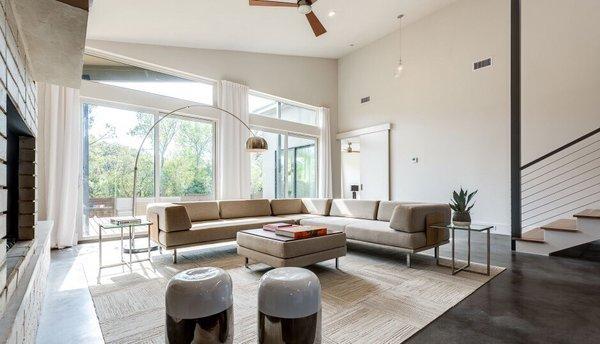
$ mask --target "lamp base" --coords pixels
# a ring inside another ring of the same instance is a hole
[[[148,253],[148,238],[141,238],[137,238],[131,241],[133,242],[130,248],[129,244],[129,240],[124,239],[123,248],[123,253],[130,254]],[[154,251],[158,250],[158,245],[152,242],[150,244],[150,251]]]

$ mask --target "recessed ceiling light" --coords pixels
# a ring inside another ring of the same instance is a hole
[[[331,10],[330,12],[329,10],[328,16],[331,17],[335,16],[336,14],[337,13],[333,10]]]
[[[353,44],[349,44],[350,47],[354,47],[356,45],[352,43]]]

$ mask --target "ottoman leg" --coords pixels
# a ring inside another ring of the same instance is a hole
[[[412,254],[408,253],[406,255],[406,265],[409,269],[411,266],[411,255]]]
[[[339,258],[335,258],[335,268],[338,269],[339,269]]]
[[[247,257],[245,257],[245,261],[244,264],[245,268],[250,269],[249,264],[249,258]]]
[[[177,249],[174,249],[173,252],[173,264],[177,264]]]

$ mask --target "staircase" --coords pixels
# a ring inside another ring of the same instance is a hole
[[[517,241],[516,246],[518,252],[529,253],[543,255],[549,255],[554,252],[593,241],[600,240],[600,209],[588,209],[574,214],[572,219],[559,219],[542,226],[531,229],[523,233],[522,238],[516,238]]]
[[[600,128],[599,128],[521,167],[521,224],[522,234],[520,238],[516,238],[516,251],[544,255],[549,255],[554,252],[600,239]]]

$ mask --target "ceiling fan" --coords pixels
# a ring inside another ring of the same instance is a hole
[[[317,37],[327,32],[322,24],[312,10],[312,5],[318,0],[299,0],[295,3],[285,2],[280,1],[258,0],[249,0],[249,6],[259,6],[282,7],[293,7],[297,8],[298,12],[305,15],[316,37]]]

